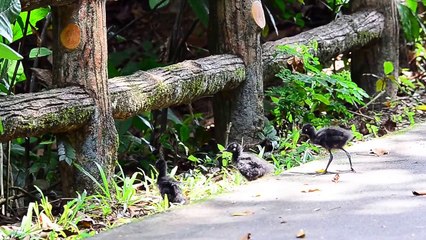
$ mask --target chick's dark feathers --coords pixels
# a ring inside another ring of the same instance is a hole
[[[241,145],[237,143],[232,143],[227,146],[227,151],[233,153],[233,162],[236,167],[245,178],[250,181],[255,180],[261,177],[270,173],[274,171],[274,166],[266,161],[260,158],[256,155],[252,153],[243,152],[243,149]]]
[[[307,124],[302,127],[302,133],[308,136],[313,144],[319,145],[325,148],[329,152],[330,156],[328,163],[324,172],[325,174],[330,164],[333,159],[333,155],[331,151],[333,149],[340,149],[344,151],[347,156],[349,160],[351,170],[354,171],[352,164],[350,155],[343,147],[347,142],[353,138],[351,131],[337,127],[329,127],[321,129],[317,132],[311,124]]]
[[[159,173],[157,183],[158,186],[161,194],[164,199],[166,195],[167,197],[169,202],[178,203],[185,203],[185,199],[183,195],[179,186],[179,182],[178,182],[167,176],[167,164],[165,160],[158,160],[155,165]]]

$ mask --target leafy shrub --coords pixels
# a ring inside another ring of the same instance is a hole
[[[300,124],[306,122],[311,122],[315,125],[327,125],[334,119],[344,120],[349,119],[353,116],[347,107],[354,106],[364,105],[363,99],[368,97],[367,93],[350,80],[350,73],[346,71],[329,75],[322,71],[321,67],[318,60],[310,51],[310,49],[316,50],[316,44],[312,44],[308,46],[299,45],[291,46],[281,46],[279,49],[282,53],[295,56],[292,58],[303,64],[303,68],[300,70],[300,66],[292,67],[305,73],[301,73],[287,69],[282,70],[276,75],[283,80],[283,85],[269,89],[266,93],[271,99],[274,106],[272,113],[276,119],[278,125],[288,130],[294,124]]]

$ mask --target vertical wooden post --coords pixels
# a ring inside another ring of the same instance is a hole
[[[352,12],[364,9],[373,9],[384,15],[385,19],[384,30],[379,41],[363,48],[363,49],[352,52],[351,71],[352,79],[371,96],[376,95],[376,83],[378,79],[370,75],[363,75],[366,74],[374,74],[378,76],[384,76],[383,63],[390,60],[393,64],[395,69],[392,75],[397,80],[399,69],[399,34],[398,15],[395,0],[389,0],[385,1],[379,0],[353,0],[351,3]],[[378,103],[383,103],[388,98],[392,99],[396,96],[397,90],[397,84],[388,79],[386,83],[385,94],[379,99]]]
[[[244,145],[250,145],[258,143],[258,133],[262,131],[264,122],[263,97],[263,93],[262,50],[260,42],[260,29],[256,24],[251,15],[251,7],[254,0],[210,0],[210,38],[215,41],[210,43],[210,47],[213,53],[230,53],[235,54],[241,57],[246,65],[246,80],[235,90],[227,92],[222,92],[216,95],[214,99],[214,111],[216,135],[218,142],[225,143],[226,129],[228,123],[232,121],[232,126],[229,137],[229,141],[236,141],[240,142],[244,138]]]
[[[118,140],[112,113],[107,84],[107,52],[106,21],[105,0],[81,0],[76,4],[72,4],[55,9],[54,32],[57,38],[54,53],[54,78],[59,86],[79,85],[85,89],[94,100],[96,105],[95,112],[85,127],[76,131],[68,133],[64,136],[60,136],[59,139],[65,139],[75,148],[76,163],[96,178],[100,179],[98,170],[95,163],[100,164],[105,170],[108,177],[112,175],[115,163]],[[68,190],[67,194],[74,194],[74,190],[80,191],[84,189],[93,192],[97,186],[86,175],[79,171],[70,174],[71,169],[67,168],[62,172],[63,188]],[[65,179],[67,174],[74,179]]]

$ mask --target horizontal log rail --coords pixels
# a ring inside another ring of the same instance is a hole
[[[229,90],[237,87],[245,78],[245,66],[239,57],[231,55],[218,55],[194,60],[188,60],[177,64],[145,71],[139,71],[131,75],[109,79],[109,90],[113,108],[113,114],[115,119],[124,119],[152,109],[157,109],[190,102],[200,97],[211,95],[223,90]],[[80,88],[76,86],[19,95],[0,97],[0,116],[5,131],[0,135],[0,143],[19,137],[35,136],[50,132],[54,133],[65,132],[81,127],[90,117],[94,110],[93,100]],[[318,42],[318,50],[315,54],[324,62],[336,55],[364,45],[380,37],[383,27],[384,20],[382,15],[375,11],[365,11],[341,17],[329,24],[307,31],[293,37],[285,38],[272,42],[268,42],[263,45],[263,58],[265,82],[269,80],[278,72],[281,67],[285,67],[288,56],[281,54],[277,51],[277,46],[285,44],[306,44],[314,40]]]

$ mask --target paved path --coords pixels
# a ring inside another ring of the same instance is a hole
[[[344,153],[336,153],[334,160],[329,169],[330,172],[339,172],[340,176],[338,183],[332,182],[334,174],[318,175],[314,171],[325,167],[327,158],[309,163],[281,175],[255,181],[240,187],[234,192],[221,195],[205,202],[182,207],[96,235],[93,239],[111,240],[126,239],[156,240],[189,239],[241,240],[248,232],[253,240],[295,239],[298,231],[303,228],[307,239],[399,239],[426,239],[426,196],[413,196],[411,190],[426,190],[426,124],[420,124],[409,130],[367,142],[356,144],[348,149],[352,154],[355,173],[349,172],[349,164]],[[379,157],[368,155],[370,149],[376,147],[389,149],[390,154]],[[245,216],[231,216],[239,212],[252,213]]]

